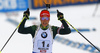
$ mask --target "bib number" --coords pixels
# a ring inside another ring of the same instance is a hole
[[[39,40],[37,44],[38,45],[38,49],[41,50],[48,50],[50,45],[50,41],[48,40],[43,41],[45,40]]]

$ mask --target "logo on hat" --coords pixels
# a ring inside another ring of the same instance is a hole
[[[50,14],[44,13],[41,15],[48,15]]]

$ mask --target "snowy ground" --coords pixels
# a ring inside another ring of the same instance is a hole
[[[93,4],[91,5],[83,5],[73,6],[69,6],[65,7],[67,6],[61,7],[51,8],[50,11],[56,11],[57,9],[62,12],[64,13],[64,15],[65,19],[71,23],[75,28],[90,28],[88,29],[96,28],[96,31],[84,32],[81,33],[87,38],[95,45],[100,48],[100,41],[99,43],[100,37],[99,39],[100,35],[99,37],[100,33],[100,12],[99,8],[100,10],[100,4],[99,6],[95,16],[93,17],[92,15],[95,9],[96,5],[97,4]],[[9,42],[3,50],[2,53],[31,53],[32,51],[32,38],[30,34],[19,34],[16,30],[16,32]],[[15,25],[7,21],[7,17],[8,18],[4,13],[0,13],[0,18],[1,16],[0,23],[0,50],[4,44],[10,36],[16,27]],[[91,52],[84,50],[71,47],[56,41],[54,41],[53,48],[53,53],[91,53]],[[90,44],[87,41],[76,32],[74,33],[72,33],[68,35],[59,35],[57,36],[62,37],[66,39],[72,40],[72,41],[86,44]],[[31,15],[29,16],[33,16],[38,18],[37,20],[38,20],[38,21],[32,20],[31,21],[27,21],[26,26],[34,25],[33,24],[33,22],[37,22],[36,23],[40,20],[39,19],[39,14],[42,9],[38,10],[31,10]],[[57,20],[57,18],[56,13],[52,13],[51,16],[50,21],[50,25],[59,26],[59,27],[61,26],[61,22]],[[22,18],[23,12],[19,12],[19,15],[15,17],[11,18],[19,22],[23,19]]]

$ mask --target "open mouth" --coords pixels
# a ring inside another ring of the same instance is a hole
[[[48,23],[44,22],[42,23],[45,25]]]

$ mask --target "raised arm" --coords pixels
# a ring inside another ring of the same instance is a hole
[[[32,32],[32,27],[25,27],[25,25],[26,19],[24,20],[23,21],[18,29],[18,32],[23,34],[27,34]]]
[[[64,27],[59,27],[57,31],[59,34],[67,34],[71,33],[71,31],[68,25],[64,19],[63,13],[62,13],[57,10],[57,14],[58,20],[60,20],[63,26]]]
[[[27,34],[32,32],[32,27],[25,27],[25,23],[28,18],[29,20],[29,16],[30,14],[29,9],[28,9],[23,13],[23,17],[25,17],[25,18],[18,29],[18,32],[23,34]]]
[[[71,31],[69,27],[65,21],[65,20],[60,21],[62,22],[62,26],[64,27],[59,27],[58,29],[58,33],[61,34],[67,34],[71,33]]]

